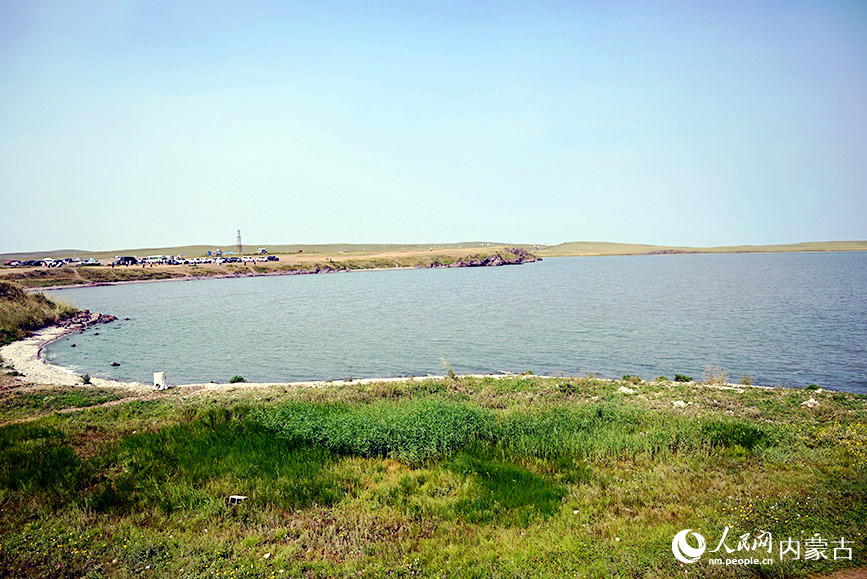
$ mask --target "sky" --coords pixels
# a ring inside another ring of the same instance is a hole
[[[65,248],[99,250],[232,243],[239,228],[246,243],[417,243],[477,240],[553,244],[569,241],[604,241],[697,246],[867,239],[867,4],[861,1],[695,2],[330,1],[62,0],[0,0],[0,253]]]

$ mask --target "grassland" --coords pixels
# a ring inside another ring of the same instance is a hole
[[[586,577],[806,577],[866,564],[863,533],[867,522],[867,397],[826,391],[738,389],[631,378],[625,381],[520,376],[501,379],[463,378],[309,388],[240,386],[209,390],[178,389],[142,400],[86,387],[61,390],[0,384],[0,477],[0,574],[15,577]],[[711,550],[728,524],[732,548],[741,534],[769,530],[773,536],[853,541],[852,561],[787,561],[770,566],[728,567],[678,563],[671,554],[671,537],[686,527],[704,534]],[[250,497],[235,507],[225,501],[232,493]],[[812,397],[819,405],[803,406]]]
[[[301,257],[325,262],[329,259],[337,260],[400,256],[408,257],[432,253],[451,255],[459,254],[486,253],[508,247],[519,247],[542,257],[625,255],[639,255],[669,253],[719,253],[867,251],[867,241],[838,241],[767,245],[746,245],[705,247],[671,246],[588,241],[568,242],[550,246],[537,244],[469,241],[456,243],[406,244],[273,244],[264,246],[273,254],[294,258]],[[0,263],[15,259],[31,259],[75,257],[108,260],[120,255],[184,255],[189,257],[204,256],[209,251],[218,249],[224,252],[237,251],[235,246],[188,245],[171,247],[127,249],[103,251],[76,250],[70,249],[39,252],[21,252],[0,254]]]
[[[342,256],[357,256],[361,255],[452,251],[467,252],[480,251],[492,248],[502,248],[512,244],[471,241],[469,242],[417,244],[356,244],[342,243],[320,244],[267,244],[263,246],[244,246],[245,253],[255,254],[258,247],[265,247],[270,254],[281,255],[301,254],[317,256],[319,259]],[[13,252],[0,254],[0,262],[16,259],[35,259],[77,257],[85,260],[90,258],[105,260],[124,255],[140,256],[159,255],[183,255],[189,257],[203,257],[210,251],[237,252],[237,245],[188,245],[153,248],[119,249],[100,251],[76,249],[65,249],[42,251]]]

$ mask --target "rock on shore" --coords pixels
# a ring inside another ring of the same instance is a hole
[[[87,328],[98,324],[107,323],[117,320],[115,316],[108,314],[104,314],[97,312],[91,312],[88,310],[81,310],[72,316],[57,323],[56,326],[67,330],[65,333],[69,333],[80,332]]]
[[[490,255],[473,258],[460,258],[454,262],[447,264],[440,263],[436,260],[427,267],[433,268],[444,267],[454,268],[463,267],[489,267],[507,265],[514,265],[541,261],[541,258],[535,256],[521,248],[514,247],[508,248],[502,253],[495,253]]]
[[[40,355],[44,346],[53,341],[101,323],[106,323],[116,320],[116,316],[83,310],[64,320],[35,332],[30,337],[10,343],[0,349],[0,356],[22,375],[17,380],[21,383],[31,383],[45,385],[81,385],[81,377],[70,370],[46,363]],[[91,384],[98,386],[114,386],[125,384],[111,380],[93,378]]]

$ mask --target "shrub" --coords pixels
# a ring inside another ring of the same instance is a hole
[[[707,366],[703,374],[703,382],[706,384],[726,384],[728,381],[728,374],[722,367]]]
[[[692,382],[694,378],[681,374],[676,374],[675,377],[675,382]]]
[[[87,385],[91,384],[91,378],[88,374],[84,374],[80,376],[82,383],[83,384]]]
[[[245,378],[239,375],[237,375],[232,377],[228,382],[232,384],[237,383],[242,383],[246,382]]]
[[[564,394],[570,395],[574,394],[576,390],[575,385],[571,382],[562,382],[557,385],[559,391]]]
[[[731,447],[737,445],[749,450],[767,442],[767,435],[763,430],[751,423],[740,420],[711,420],[703,424],[701,428],[702,437],[713,447]]]
[[[740,384],[744,385],[748,386],[753,384],[753,380],[752,376],[748,375],[744,375],[741,377]]]
[[[493,415],[475,406],[428,399],[404,404],[385,401],[378,401],[363,407],[348,406],[337,404],[307,404],[291,402],[275,410],[261,411],[257,416],[259,422],[279,437],[286,440],[290,448],[306,448],[316,444],[338,454],[366,457],[385,456],[416,464],[434,456],[448,454],[470,444],[489,439]]]
[[[448,379],[453,381],[457,380],[457,376],[454,370],[449,362],[445,358],[441,358],[442,363],[446,370],[446,375]]]

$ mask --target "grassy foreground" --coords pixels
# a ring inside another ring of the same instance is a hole
[[[0,506],[0,575],[15,577],[461,577],[800,577],[867,565],[863,535],[867,521],[867,396],[802,390],[732,389],[662,381],[520,377],[501,379],[466,378],[312,388],[242,386],[196,391],[180,389],[146,399],[116,400],[127,394],[89,388],[16,388],[0,392]],[[775,540],[790,537],[852,540],[852,561],[787,561],[781,564],[732,567],[678,563],[670,552],[673,534],[688,527],[703,534],[712,550],[727,524],[732,548],[741,534],[770,531]],[[238,506],[226,504],[232,493],[250,497]]]

